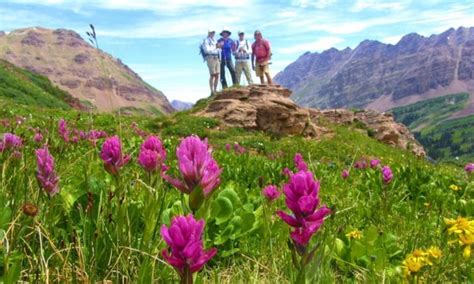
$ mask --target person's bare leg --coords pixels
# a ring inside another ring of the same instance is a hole
[[[268,84],[271,85],[272,85],[272,79],[269,73],[265,73],[265,75],[267,79]]]
[[[209,82],[209,84],[211,91],[212,94],[214,91],[213,87],[214,83],[213,80],[214,82],[214,75],[210,75]]]
[[[214,89],[214,92],[217,92],[217,88],[219,80],[219,74],[220,73],[216,74],[212,77],[214,77],[214,87],[213,85]]]
[[[259,76],[261,84],[265,84],[264,76],[262,75],[263,76]]]

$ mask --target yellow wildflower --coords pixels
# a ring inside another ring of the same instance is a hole
[[[450,189],[454,191],[457,191],[461,189],[461,188],[454,184],[452,184],[449,186],[449,190]]]
[[[462,234],[474,234],[474,220],[470,220],[466,218],[462,217],[458,217],[456,220],[452,219],[449,219],[445,218],[445,223],[449,226],[451,226],[448,230],[449,233]]]
[[[403,268],[405,276],[409,276],[413,273],[417,273],[423,267],[428,264],[429,265],[433,264],[431,262],[428,258],[428,253],[422,250],[417,249],[408,255],[402,263]]]
[[[426,253],[431,257],[435,259],[437,259],[441,258],[442,254],[442,252],[438,247],[432,246],[430,248],[426,250]]]
[[[361,239],[362,237],[362,232],[358,230],[356,230],[349,232],[349,233],[345,235],[350,239]]]
[[[445,218],[445,223],[449,226],[448,231],[451,234],[456,234],[458,237],[458,241],[452,240],[447,243],[452,243],[459,242],[460,246],[464,246],[463,255],[465,258],[469,258],[471,254],[471,247],[474,243],[474,220],[470,220],[466,218],[462,217],[458,217],[456,220],[450,219]]]

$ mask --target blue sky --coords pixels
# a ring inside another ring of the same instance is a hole
[[[319,52],[334,47],[340,49],[348,46],[354,49],[363,39],[372,39],[394,44],[405,34],[415,32],[426,36],[443,31],[451,27],[474,26],[474,1],[408,0],[388,1],[366,0],[294,0],[257,1],[247,0],[176,0],[172,1],[152,0],[106,0],[102,1],[82,0],[0,0],[0,30],[10,31],[14,29],[35,26],[73,29],[85,37],[89,22],[96,26],[100,47],[114,56],[119,58],[137,72],[143,79],[164,92],[170,100],[176,99],[193,102],[200,98],[208,96],[208,70],[198,54],[198,43],[205,37],[208,29],[213,28],[217,30],[230,29],[235,37],[238,30],[245,30],[249,38],[255,29],[260,29],[265,37],[271,41],[273,49],[273,64],[271,68],[274,75],[306,51]]]

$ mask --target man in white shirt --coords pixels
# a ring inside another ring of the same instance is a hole
[[[217,87],[219,79],[220,69],[220,57],[219,59],[220,49],[218,44],[214,38],[215,34],[215,30],[208,30],[208,36],[203,42],[202,47],[209,71],[210,75],[209,81],[209,85],[211,90],[211,95],[217,91]]]
[[[251,53],[251,46],[248,41],[244,38],[244,34],[243,30],[238,32],[239,39],[236,43],[235,53],[234,54],[236,62],[236,74],[237,84],[241,85],[240,84],[241,79],[242,71],[244,71],[245,76],[249,85],[253,84],[252,76],[251,75],[249,62]]]

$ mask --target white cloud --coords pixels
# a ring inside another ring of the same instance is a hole
[[[292,2],[292,4],[303,8],[313,7],[319,9],[323,9],[328,7],[337,2],[335,1],[337,0],[296,0]]]
[[[290,46],[278,49],[278,52],[284,54],[297,54],[302,53],[308,51],[320,51],[328,49],[337,45],[341,43],[345,40],[339,37],[323,37],[315,41],[297,44]]]
[[[370,0],[357,0],[351,10],[353,12],[359,12],[367,9],[376,10],[392,10],[399,11],[405,9],[409,5],[411,1],[410,0],[398,1],[390,1]]]

